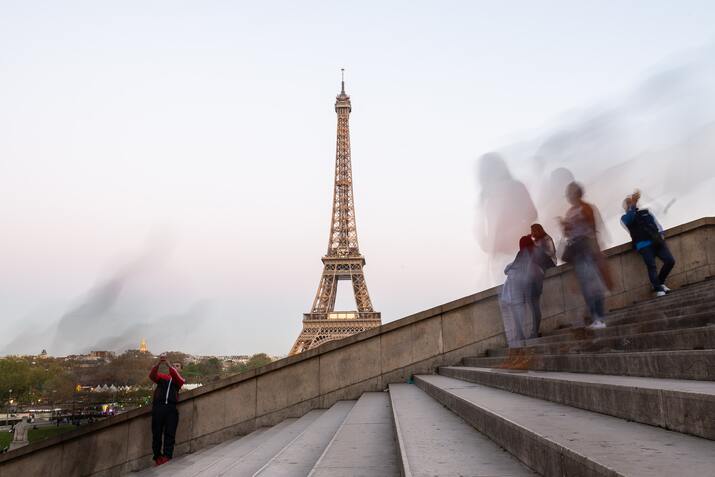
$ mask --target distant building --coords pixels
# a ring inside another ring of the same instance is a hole
[[[95,351],[90,351],[89,356],[93,357],[94,358],[102,359],[108,362],[114,359],[115,357],[115,353],[111,351],[101,350],[93,350]]]
[[[146,341],[143,337],[140,343],[139,350],[139,351],[143,353],[149,353]]]
[[[69,355],[64,358],[65,361],[73,362],[74,366],[81,368],[96,367],[108,363],[114,359],[115,355],[111,351],[98,350],[96,351],[92,351],[88,354],[74,355]]]

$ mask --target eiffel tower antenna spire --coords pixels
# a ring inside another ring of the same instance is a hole
[[[351,101],[345,91],[344,68],[341,68],[341,92],[336,98],[335,109],[337,116],[337,130],[335,176],[333,195],[333,204],[327,253],[322,259],[324,267],[310,313],[304,314],[303,329],[290,351],[291,355],[314,348],[328,341],[339,339],[379,326],[381,322],[381,315],[373,309],[366,283],[363,268],[366,262],[359,249],[357,234],[353,192],[349,122],[351,110]],[[338,280],[351,280],[357,311],[335,311]]]

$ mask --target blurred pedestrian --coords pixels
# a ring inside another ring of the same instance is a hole
[[[172,460],[174,447],[176,431],[179,419],[179,414],[176,406],[178,401],[178,394],[185,381],[179,372],[181,368],[181,363],[168,364],[166,355],[161,355],[159,361],[151,370],[149,377],[156,385],[153,396],[152,417],[152,442],[153,458],[157,466]],[[170,374],[160,373],[158,368],[163,365],[167,365]],[[163,440],[163,451],[162,448],[162,438]]]
[[[475,223],[475,233],[479,247],[488,255],[489,283],[498,283],[501,279],[502,270],[517,250],[515,246],[528,228],[537,218],[537,212],[526,186],[513,176],[505,160],[500,154],[492,152],[480,157],[477,166],[477,178],[480,191]]]
[[[566,198],[571,205],[561,222],[564,235],[567,241],[562,260],[572,264],[592,321],[589,327],[595,329],[606,327],[604,320],[605,308],[605,294],[606,288],[610,288],[610,276],[600,249],[598,241],[597,219],[599,215],[594,205],[588,203],[583,200],[584,191],[582,186],[576,182],[571,182],[566,189]]]
[[[536,258],[542,269],[547,270],[556,266],[556,261],[557,261],[555,244],[552,238],[545,230],[541,224],[536,223],[531,226],[531,236],[534,242],[534,244],[540,253],[540,256]]]
[[[626,227],[631,237],[633,247],[641,256],[646,266],[649,279],[653,289],[657,296],[663,296],[671,290],[664,284],[675,263],[675,261],[665,241],[663,229],[654,216],[648,209],[638,209],[638,203],[641,193],[637,191],[623,201],[623,205],[625,212],[621,219],[622,224]],[[659,273],[657,269],[656,256],[663,262]]]
[[[531,311],[533,324],[530,336],[534,336],[534,329],[538,329],[537,318],[540,319],[539,299],[534,300],[535,282],[543,281],[543,272],[535,262],[533,257],[535,245],[531,236],[526,234],[519,241],[519,250],[513,262],[508,265],[504,271],[507,277],[503,286],[500,301],[507,343],[509,347],[521,346],[526,337],[524,329],[527,309]]]
[[[543,290],[544,275],[547,270],[556,266],[556,253],[553,239],[547,234],[541,224],[536,223],[531,226],[531,237],[534,243],[531,253],[533,265],[528,275],[529,279],[529,306],[532,316],[532,329],[529,338],[535,338],[539,336],[541,320],[542,316],[540,302]]]

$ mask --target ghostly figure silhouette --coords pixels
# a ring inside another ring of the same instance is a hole
[[[530,225],[537,220],[537,213],[529,193],[524,184],[514,178],[504,160],[499,154],[491,152],[484,155],[477,162],[477,178],[480,190],[475,227],[477,241],[481,249],[488,255],[489,276],[491,284],[499,283],[503,278],[504,267],[511,259],[516,251],[520,238],[530,230]]]
[[[553,169],[546,180],[542,182],[536,202],[539,213],[539,220],[545,229],[550,232],[555,243],[558,244],[562,242],[562,236],[560,222],[557,218],[562,215],[563,211],[564,192],[568,184],[575,181],[573,173],[569,169],[562,167]]]

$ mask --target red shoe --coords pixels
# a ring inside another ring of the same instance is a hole
[[[165,456],[162,455],[155,460],[156,464],[156,466],[159,466],[164,464],[168,462],[169,460],[169,458]]]

